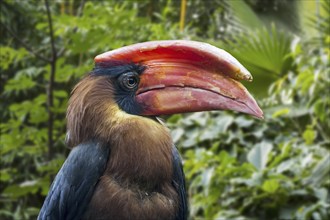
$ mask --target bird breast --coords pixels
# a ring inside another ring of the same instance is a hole
[[[109,145],[111,152],[105,173],[101,178],[94,192],[93,197],[85,214],[85,219],[173,219],[178,208],[178,196],[172,185],[172,150],[173,144],[168,131],[166,127],[150,119],[133,116],[113,126],[112,136]]]

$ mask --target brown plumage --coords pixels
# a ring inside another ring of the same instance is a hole
[[[120,109],[113,99],[113,93],[112,82],[104,77],[94,77],[89,75],[76,85],[70,98],[67,116],[67,122],[70,146],[74,146],[80,143],[93,138],[100,140],[112,149],[104,175],[100,179],[84,218],[89,219],[173,219],[177,210],[178,197],[171,183],[172,179],[172,150],[173,144],[168,129],[152,119],[127,114]],[[132,210],[128,212],[118,212],[118,210]]]
[[[67,129],[69,137],[67,141],[69,146],[72,147],[87,140],[99,137],[102,141],[106,142],[111,138],[107,136],[110,132],[106,130],[109,126],[107,125],[104,117],[107,110],[106,109],[115,105],[113,98],[113,87],[111,81],[105,77],[97,77],[88,75],[78,83],[74,88],[71,94],[67,111]]]

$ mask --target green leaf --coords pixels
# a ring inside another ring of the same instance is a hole
[[[314,81],[314,73],[313,73],[310,71],[306,71],[299,73],[297,80],[296,87],[302,91],[303,93],[307,93],[311,87]]]
[[[262,97],[266,96],[270,84],[280,77],[288,72],[292,66],[293,61],[291,55],[291,44],[293,37],[289,34],[279,30],[273,25],[270,29],[262,28],[255,30],[249,32],[245,31],[235,36],[233,40],[226,42],[222,45],[225,49],[238,59],[253,75],[254,79],[253,83],[244,83],[245,86],[257,96]]]
[[[18,49],[18,50],[11,47],[5,46],[0,46],[0,61],[1,59],[0,65],[1,69],[6,70],[14,63],[20,61],[28,55],[28,53],[26,49],[22,48]]]
[[[205,170],[204,171],[202,175],[202,179],[201,180],[203,185],[205,189],[205,196],[209,196],[210,188],[211,179],[214,174],[214,167],[211,167]]]
[[[20,76],[13,79],[9,80],[5,86],[5,90],[7,93],[14,92],[18,92],[25,91],[27,90],[35,87],[36,83],[33,79],[25,75],[18,75]]]
[[[329,99],[327,100],[319,99],[319,101],[318,99],[314,105],[314,110],[315,114],[319,119],[321,122],[325,122],[326,120],[327,115],[326,114],[327,107],[330,105],[330,101]]]
[[[4,189],[3,194],[6,196],[10,196],[14,198],[16,198],[27,195],[27,194],[32,193],[32,194],[36,193],[39,187],[38,185],[38,181],[34,180],[35,181],[26,181],[18,185],[11,185]]]
[[[54,96],[58,98],[68,98],[68,93],[66,91],[62,90],[58,90],[54,92]]]
[[[263,24],[262,22],[253,11],[245,1],[241,0],[237,0],[233,1],[228,1],[228,2],[230,5],[234,14],[238,19],[242,25],[243,26],[247,26],[251,28],[252,29],[257,28],[263,26]]]
[[[273,147],[273,146],[271,143],[267,142],[262,142],[251,149],[247,156],[248,161],[254,165],[258,170],[262,170],[266,168],[267,160],[268,160],[268,156]]]
[[[244,128],[248,128],[253,125],[254,121],[253,119],[250,119],[244,116],[238,116],[240,117],[236,117],[235,120],[236,123],[239,127]],[[228,126],[227,127],[228,129]]]
[[[172,138],[174,143],[175,143],[182,137],[184,133],[184,129],[180,128],[179,128],[172,130],[171,133]]]
[[[275,193],[279,187],[279,182],[275,179],[270,179],[272,180],[267,180],[263,183],[262,188],[265,192],[271,193]]]
[[[6,182],[11,179],[11,176],[9,172],[9,169],[1,169],[0,172],[0,181],[5,182]]]
[[[219,133],[223,133],[227,131],[229,126],[233,123],[234,119],[234,117],[230,115],[223,115],[223,116],[219,118],[216,122],[217,126],[217,129]]]
[[[272,116],[273,118],[282,117],[280,116],[285,115],[289,114],[290,110],[289,108],[284,108],[282,109],[281,109],[273,113]]]
[[[309,145],[313,144],[314,141],[316,137],[316,133],[311,126],[308,126],[306,130],[304,131],[303,136],[304,140],[307,145]]]
[[[309,176],[302,181],[306,184],[313,184],[317,186],[321,184],[323,179],[329,177],[330,169],[330,154],[327,154],[314,168],[310,176]]]

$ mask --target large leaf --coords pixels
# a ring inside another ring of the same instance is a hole
[[[232,10],[233,15],[234,13],[235,18],[237,18],[242,27],[257,28],[263,25],[262,21],[259,19],[257,15],[245,1],[241,0],[236,0],[234,1],[228,1]]]
[[[254,83],[247,83],[246,86],[255,94],[260,97],[267,95],[267,91],[271,83],[288,72],[292,66],[292,58],[290,57],[291,49],[291,44],[293,40],[292,36],[279,30],[273,25],[270,29],[262,28],[257,30],[239,34],[234,39],[227,42],[222,46],[235,57],[251,72],[254,77]]]
[[[248,161],[254,165],[258,170],[262,170],[265,169],[268,160],[268,156],[273,147],[270,143],[264,142],[262,142],[254,147],[248,154],[247,157]]]
[[[319,186],[320,183],[322,183],[322,179],[327,179],[329,178],[330,166],[330,154],[326,155],[325,156],[317,165],[313,170],[310,176],[307,177],[304,181],[305,184],[313,184],[317,186]]]

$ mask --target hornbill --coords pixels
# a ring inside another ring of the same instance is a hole
[[[225,51],[205,43],[182,40],[144,42],[113,50],[96,56],[94,69],[83,78],[73,89],[67,111],[67,137],[68,145],[73,148],[52,184],[38,217],[39,220],[54,219],[62,220],[81,219],[142,219],[170,219],[181,220],[187,218],[187,201],[185,189],[185,181],[180,156],[170,136],[169,130],[155,116],[178,113],[215,110],[234,110],[262,118],[263,114],[256,102],[239,80],[252,80],[251,74],[233,57]]]

